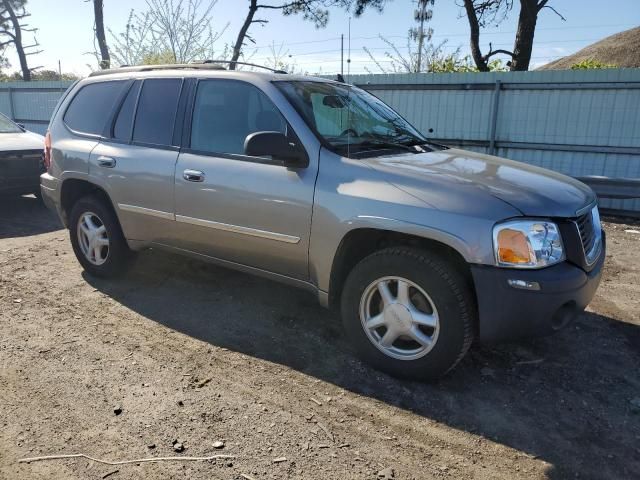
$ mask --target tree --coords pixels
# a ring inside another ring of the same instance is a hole
[[[419,25],[409,29],[406,44],[406,52],[402,52],[400,48],[393,42],[381,35],[379,37],[389,48],[383,55],[388,59],[383,61],[376,59],[369,48],[363,46],[364,50],[382,73],[410,73],[429,72],[433,64],[443,64],[447,61],[445,52],[446,40],[437,45],[432,43],[433,29],[425,27],[425,23],[430,22],[433,16],[433,12],[429,7],[434,5],[435,0],[417,0],[417,8],[414,12],[414,19]],[[456,57],[460,57],[459,49],[450,55],[449,62],[454,63],[458,62]],[[385,67],[383,63],[389,64]]]
[[[131,10],[124,31],[116,35],[109,29],[112,44],[111,55],[114,62],[119,65],[138,65],[143,63],[144,57],[157,50],[151,37],[151,22],[149,13],[138,14]]]
[[[279,11],[284,15],[302,15],[303,19],[310,21],[318,28],[326,27],[329,17],[328,7],[341,7],[347,10],[354,6],[354,15],[361,16],[367,8],[375,8],[381,12],[388,0],[284,0],[284,3],[276,2],[276,4],[269,2],[259,4],[257,0],[249,0],[249,9],[232,48],[231,62],[229,66],[231,70],[236,69],[236,63],[240,58],[247,41],[254,42],[248,31],[253,24],[265,25],[269,21],[265,19],[255,18],[259,10]]]
[[[33,44],[25,44],[23,34],[23,32],[28,32],[35,33],[38,29],[30,28],[28,24],[24,23],[24,19],[30,16],[25,9],[26,0],[0,0],[0,38],[8,38],[0,43],[0,47],[5,48],[12,43],[15,48],[20,64],[23,80],[30,81],[32,76],[32,70],[39,67],[30,68],[28,65],[27,56],[39,53],[43,50],[31,50],[40,46],[34,36]]]
[[[144,65],[161,65],[172,64],[176,63],[174,55],[172,51],[167,50],[162,52],[151,52],[143,55],[141,63]]]
[[[175,63],[188,63],[197,59],[204,60],[213,49],[215,42],[219,39],[223,32],[213,33],[210,17],[212,11],[218,0],[207,0],[206,4],[201,0],[147,0],[150,14],[152,35],[160,50],[172,52]]]
[[[447,42],[446,40],[436,45],[430,42],[419,44],[417,48],[414,44],[416,43],[415,38],[410,33],[407,38],[405,52],[393,42],[381,35],[378,37],[390,48],[383,53],[386,60],[378,60],[367,46],[362,48],[368,55],[372,62],[377,66],[381,73],[422,73],[430,71],[430,67],[433,63],[444,60],[445,56],[444,48]]]
[[[94,26],[95,38],[98,44],[100,55],[100,60],[99,64],[101,69],[106,69],[110,68],[111,59],[106,39],[104,25],[103,0],[93,0],[94,14]]]
[[[468,55],[463,57],[459,55],[460,49],[453,53],[445,55],[443,58],[434,60],[430,66],[430,73],[459,73],[478,72],[477,68]],[[503,72],[508,70],[503,64],[500,59],[495,59],[488,62],[489,71],[494,72]]]
[[[288,50],[284,48],[284,43],[280,44],[276,49],[275,41],[269,46],[270,52],[268,56],[264,60],[263,65],[270,68],[277,70],[285,71],[289,73],[296,73],[297,68],[295,61],[291,61],[291,55]]]
[[[215,49],[216,44],[228,26],[228,24],[219,32],[214,31],[211,24],[211,13],[218,0],[208,0],[205,4],[204,0],[147,0],[147,10],[141,14],[131,11],[124,32],[116,35],[109,29],[113,47],[111,53],[114,61],[121,65],[135,65],[162,59],[168,63],[188,63],[198,60],[213,59],[217,57]],[[222,53],[226,55],[226,48]]]
[[[429,5],[433,6],[435,0],[418,0],[418,7],[414,12],[414,19],[419,23],[419,27],[414,27],[409,30],[409,37],[418,43],[417,54],[416,70],[421,72],[422,62],[422,54],[424,42],[425,40],[430,41],[433,34],[433,29],[429,28],[425,31],[424,24],[432,19],[433,11],[429,8]]]
[[[64,72],[60,73],[58,71],[52,70],[42,69],[32,73],[32,80],[37,81],[49,81],[72,80],[77,80],[81,77],[73,73]]]
[[[543,8],[548,8],[558,15],[562,20],[567,20],[552,7],[548,4],[550,0],[519,0],[520,8],[516,36],[513,51],[501,49],[494,50],[489,42],[489,51],[483,55],[480,46],[480,29],[490,24],[498,25],[505,19],[513,8],[516,0],[463,0],[463,4],[470,27],[470,46],[473,59],[479,71],[489,71],[489,61],[493,55],[503,54],[508,56],[512,59],[507,63],[511,71],[527,71],[530,63],[536,25],[539,13]]]
[[[450,53],[446,53],[447,39],[437,44],[429,43],[423,44],[420,59],[417,51],[412,45],[412,37],[408,36],[405,54],[397,45],[384,37],[380,36],[381,40],[389,46],[389,50],[384,52],[385,60],[378,60],[367,47],[363,48],[371,60],[377,67],[381,73],[443,73],[466,72],[477,72],[478,70],[471,60],[469,56],[462,56],[460,46]],[[506,71],[501,61],[496,59],[489,62],[488,66],[490,71]],[[369,69],[365,67],[367,73],[372,73]]]

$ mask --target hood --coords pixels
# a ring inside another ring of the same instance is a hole
[[[44,137],[36,133],[28,131],[24,132],[12,133],[0,133],[0,152],[5,151],[44,149]]]
[[[477,195],[469,196],[470,191],[481,191],[510,205],[526,216],[555,217],[575,217],[577,211],[595,201],[596,197],[591,188],[573,178],[548,170],[523,163],[492,156],[456,149],[448,149],[438,151],[415,154],[407,153],[365,159],[375,170],[380,170],[391,176],[391,182],[437,208],[446,210],[449,198],[453,204],[457,203],[456,195],[472,198],[482,201]]]

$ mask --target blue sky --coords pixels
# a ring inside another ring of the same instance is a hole
[[[640,0],[551,0],[550,4],[556,7],[566,18],[566,23],[547,8],[539,16],[532,58],[533,68],[573,52],[608,35],[640,25]],[[93,12],[91,3],[84,0],[28,0],[28,8],[32,15],[29,24],[40,29],[37,34],[43,53],[29,57],[30,65],[56,69],[60,59],[63,70],[84,75],[97,66],[94,58],[86,53],[93,50]],[[270,20],[266,26],[254,25],[251,32],[256,41],[257,49],[252,60],[258,63],[268,55],[271,45],[290,54],[290,59],[299,69],[311,72],[336,73],[340,67],[340,33],[348,34],[348,16],[343,10],[331,10],[328,28],[318,30],[311,24],[296,16],[284,17],[275,11],[266,13],[260,17]],[[378,37],[379,33],[405,50],[407,30],[413,25],[414,2],[410,0],[391,0],[382,15],[372,10],[351,22],[351,73],[363,73],[365,66],[377,71],[362,48],[366,46],[379,58],[384,60],[385,45]],[[434,30],[434,43],[448,38],[447,49],[454,49],[461,45],[463,53],[468,53],[469,24],[454,0],[436,0],[431,26]],[[212,21],[215,29],[220,30],[230,23],[219,43],[220,50],[234,39],[246,13],[248,0],[219,0],[212,13]],[[146,0],[104,0],[106,26],[116,33],[123,30],[130,10],[143,11],[146,7]],[[498,27],[486,29],[481,36],[483,49],[487,49],[490,40],[495,48],[512,48],[518,14],[512,12],[509,18]],[[15,55],[9,54],[13,71],[18,64]]]

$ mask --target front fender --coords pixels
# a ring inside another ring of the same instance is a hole
[[[435,227],[392,218],[377,216],[361,215],[346,222],[351,228],[347,231],[347,235],[352,230],[365,228],[369,229],[384,230],[409,235],[415,236],[441,243],[455,250],[469,263],[481,263],[483,258],[478,251],[478,247],[470,244],[461,237]]]
[[[336,222],[337,219],[327,212],[315,210],[313,223],[309,256],[311,281],[315,283],[321,291],[328,292],[331,280],[331,273],[335,259],[345,238],[356,230],[374,230],[391,232],[421,238],[442,244],[456,251],[467,263],[484,264],[493,264],[492,230],[493,221],[468,217],[432,210],[421,209],[422,216],[429,222],[417,223],[401,218],[371,214],[361,214]],[[403,212],[412,209],[405,206]]]

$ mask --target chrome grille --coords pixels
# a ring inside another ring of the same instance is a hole
[[[592,249],[595,242],[595,234],[593,226],[593,220],[591,212],[586,213],[588,214],[583,215],[577,219],[577,224],[579,231],[584,250],[588,252]]]
[[[585,258],[588,264],[592,264],[598,257],[601,249],[601,228],[599,214],[597,206],[585,214],[577,218],[576,223],[578,229],[584,252]]]

